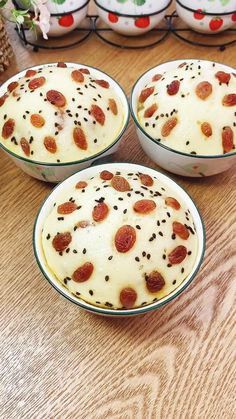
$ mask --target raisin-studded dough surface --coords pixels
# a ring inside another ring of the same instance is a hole
[[[110,145],[118,136],[123,126],[124,118],[124,113],[120,99],[112,87],[103,87],[94,81],[100,78],[92,74],[92,69],[89,74],[83,74],[84,82],[74,81],[71,75],[73,70],[78,70],[78,68],[59,68],[54,65],[37,70],[36,74],[30,77],[21,77],[18,81],[18,86],[11,92],[7,92],[8,96],[4,103],[0,100],[0,140],[5,147],[20,156],[26,157],[34,161],[54,163],[75,161],[89,157],[101,151]],[[59,107],[47,100],[47,93],[51,90],[55,90],[65,96],[66,102],[65,106]],[[74,141],[73,133],[75,128],[80,128],[83,132],[87,142],[87,149],[80,148]],[[105,116],[105,120],[102,126],[91,113],[91,105],[100,106]],[[10,120],[14,120],[14,130],[7,140],[3,136],[3,128],[5,123]],[[29,82],[40,77],[45,77],[46,81],[41,87],[34,89],[29,89]],[[45,147],[44,143],[45,137],[52,137],[55,142],[57,148],[56,152],[52,152]],[[35,113],[44,119],[45,123],[40,127],[35,127],[31,122],[31,117]],[[30,148],[28,155],[23,151],[20,140],[26,138]],[[114,114],[109,106],[109,99],[113,99],[117,106],[117,114]]]
[[[234,146],[230,152],[235,151],[236,135],[236,105],[232,106],[223,106],[222,101],[225,95],[232,94],[236,96],[236,73],[225,71],[230,74],[230,79],[228,83],[221,83],[215,76],[218,71],[224,71],[221,66],[215,63],[200,61],[192,63],[187,63],[180,67],[161,73],[161,79],[156,81],[150,81],[145,87],[154,87],[154,92],[142,103],[137,103],[138,111],[138,120],[145,131],[154,139],[162,144],[179,151],[195,155],[222,155],[224,151],[222,144],[222,131],[224,127],[230,127],[233,133],[233,138]],[[196,88],[199,83],[205,81],[209,82],[212,86],[212,93],[204,100],[200,99],[196,93]],[[167,137],[162,136],[162,129],[164,125],[171,118],[177,118],[177,124]],[[167,90],[169,85],[177,80],[181,83],[177,94],[170,95]],[[212,130],[212,134],[209,138],[201,132],[201,125],[205,122],[210,123]],[[152,104],[156,104],[158,108],[150,118],[145,117],[145,112]]]
[[[192,217],[189,210],[176,192],[158,179],[158,174],[153,180],[153,185],[148,187],[142,184],[139,173],[127,172],[113,172],[113,175],[123,176],[128,181],[131,190],[122,192],[115,189],[112,185],[112,180],[103,180],[97,175],[89,179],[80,179],[87,182],[86,188],[76,190],[76,183],[69,188],[64,190],[57,199],[52,210],[45,221],[42,234],[42,247],[48,267],[56,278],[76,296],[94,305],[109,307],[113,309],[122,308],[120,294],[123,288],[131,288],[136,291],[137,297],[134,307],[145,305],[162,298],[177,288],[191,271],[195,262],[198,249],[198,240]],[[118,252],[115,243],[115,237],[118,229],[125,225],[130,225],[136,230],[136,240],[132,248],[125,253]],[[165,285],[159,292],[148,292],[145,277],[154,271],[158,271],[165,280]],[[88,280],[78,283],[72,279],[73,273],[86,263],[93,263],[94,270]],[[53,240],[57,234],[69,232],[72,238],[70,245],[62,252],[56,251],[53,245]],[[188,252],[182,263],[170,265],[168,255],[178,246],[185,246]],[[147,214],[141,214],[134,211],[134,205],[137,201],[147,199],[155,202],[156,206],[154,210]],[[102,221],[96,222],[93,218],[93,209],[100,202],[105,202],[109,210],[107,217]],[[188,226],[189,234],[188,240],[184,240],[173,234],[173,221],[177,221]],[[75,203],[78,208],[70,214],[63,215],[58,213],[58,206],[68,201]],[[182,206],[178,210],[165,204],[166,197],[174,197]],[[83,228],[78,226],[85,221],[87,226]]]

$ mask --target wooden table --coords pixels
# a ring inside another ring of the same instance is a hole
[[[184,186],[196,202],[204,218],[207,234],[207,248],[204,262],[201,270],[189,288],[169,305],[141,317],[121,319],[104,318],[87,313],[70,303],[51,288],[38,269],[34,258],[32,246],[32,228],[38,208],[53,186],[31,178],[18,169],[1,150],[1,225],[1,241],[0,252],[1,286],[0,400],[0,417],[5,419],[24,418],[149,419],[232,419],[236,417],[235,398],[236,381],[235,308],[235,251],[236,247],[235,208],[235,186],[236,178],[234,169],[213,177],[196,179],[171,176]],[[60,51],[40,51],[36,54],[21,45],[14,30],[9,27],[9,33],[15,52],[15,60],[9,70],[0,77],[1,82],[25,67],[50,61],[76,61],[96,66],[107,72],[121,83],[128,96],[134,82],[140,74],[155,64],[172,59],[185,58],[200,58],[214,60],[236,67],[236,49],[232,47],[222,52],[215,49],[199,48],[182,43],[171,36],[160,45],[148,50],[120,50],[106,45],[94,36],[80,46]],[[115,159],[142,163],[158,169],[145,155],[139,145],[132,120]]]

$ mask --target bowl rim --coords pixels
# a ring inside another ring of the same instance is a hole
[[[185,63],[194,62],[203,62],[214,63],[222,66],[231,70],[235,71],[234,68],[221,63],[215,61],[198,59],[197,58],[191,59],[181,59],[171,60],[163,62],[156,66],[152,67],[140,75],[134,84],[131,91],[130,98],[130,109],[131,115],[137,128],[156,145],[161,147],[168,151],[175,153],[182,156],[197,159],[219,159],[231,157],[236,155],[236,151],[224,154],[210,155],[202,155],[200,154],[196,155],[183,152],[169,147],[157,141],[146,132],[139,122],[136,116],[136,112],[134,109],[133,104],[134,92],[142,78],[150,72],[159,67],[166,64],[173,63],[180,63],[187,62]]]
[[[166,178],[173,183],[173,187],[177,185],[191,202],[196,211],[197,216],[199,219],[199,225],[202,235],[202,242],[198,244],[199,248],[198,262],[195,268],[189,275],[188,281],[184,280],[177,289],[163,299],[161,299],[148,305],[131,309],[111,309],[93,305],[75,296],[69,295],[69,291],[62,289],[63,285],[56,278],[52,280],[44,268],[38,253],[37,234],[38,222],[41,213],[51,196],[61,184],[65,182],[70,183],[71,178],[76,178],[79,172],[88,171],[92,168],[91,167],[79,170],[74,174],[70,176],[55,186],[43,201],[37,213],[34,224],[32,238],[34,255],[40,271],[52,287],[64,297],[81,308],[96,314],[121,317],[143,314],[161,307],[170,302],[180,295],[190,284],[196,276],[202,264],[204,258],[206,247],[206,232],[204,222],[200,212],[197,206],[192,198],[185,189],[169,176],[145,165],[126,162],[114,162],[110,163],[105,163],[95,166],[98,170],[108,168],[119,165],[119,168],[122,167],[126,169],[130,169],[134,168],[139,171],[141,167],[150,170],[165,179]],[[196,221],[196,217],[192,220]]]
[[[17,159],[22,160],[30,164],[35,165],[50,167],[62,167],[80,164],[96,159],[109,150],[115,145],[117,144],[125,132],[129,123],[130,117],[130,108],[128,98],[124,90],[120,84],[112,77],[105,72],[96,67],[81,63],[77,63],[73,62],[64,61],[62,62],[68,65],[75,65],[80,67],[82,66],[86,68],[92,69],[104,74],[109,78],[117,85],[124,97],[124,101],[127,105],[127,109],[124,114],[124,119],[121,131],[112,143],[97,153],[82,159],[70,162],[43,162],[36,160],[32,160],[26,157],[17,154],[10,150],[0,141],[0,146],[5,152],[9,154],[13,157]],[[9,82],[19,74],[30,69],[38,69],[43,67],[52,66],[56,66],[60,61],[56,62],[50,62],[27,67],[15,74],[7,80],[0,86],[0,90],[6,86]]]

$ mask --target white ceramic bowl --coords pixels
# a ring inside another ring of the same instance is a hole
[[[165,71],[169,71],[178,67],[182,62],[190,63],[198,60],[183,59],[167,62],[159,65],[145,72],[137,81],[132,89],[131,98],[131,111],[136,127],[139,140],[144,151],[151,159],[161,167],[170,172],[184,176],[199,177],[214,175],[225,171],[231,167],[236,163],[236,154],[235,152],[219,155],[192,155],[172,149],[156,141],[148,134],[145,131],[138,121],[137,112],[137,104],[140,93],[147,83],[149,83],[154,75]],[[233,68],[221,64],[217,64],[222,68],[223,71],[230,72],[236,72]]]
[[[132,36],[141,35],[151,30],[159,24],[164,17],[166,10],[170,5],[173,0],[160,0],[158,3],[152,0],[145,0],[138,5],[136,1],[132,0],[128,0],[127,2],[121,2],[114,0],[109,2],[102,0],[95,0],[97,11],[101,19],[113,30],[123,35]]]
[[[67,62],[67,65],[74,68],[88,68],[95,77],[108,81],[119,97],[123,106],[124,116],[123,124],[118,136],[114,140],[114,141],[103,150],[96,154],[84,159],[65,163],[47,163],[31,160],[26,157],[22,157],[9,150],[0,142],[0,146],[12,159],[16,165],[29,175],[38,179],[50,182],[59,182],[76,172],[93,164],[96,160],[109,155],[117,151],[121,138],[127,127],[130,115],[128,101],[124,92],[120,85],[112,78],[105,73],[93,67],[82,64]],[[0,88],[0,98],[7,91],[7,87],[11,82],[16,81],[21,77],[24,76],[27,69],[25,69],[18,73],[6,81]],[[49,65],[49,64],[35,66],[29,68],[39,69]],[[50,63],[50,65],[57,65],[57,63]]]
[[[45,4],[51,14],[50,21],[50,29],[47,36],[55,37],[62,36],[76,29],[85,18],[87,14],[89,0],[60,0],[59,2],[55,2],[50,0]],[[28,0],[14,0],[17,6],[23,9],[27,9],[27,4],[30,5]],[[32,6],[28,8],[32,11],[34,11]],[[39,29],[38,29],[37,33],[41,33]]]
[[[176,0],[176,10],[180,18],[190,27],[196,31],[204,33],[212,34],[221,32],[228,29],[233,26],[236,22],[236,0],[220,0],[208,1],[203,3],[196,0]],[[203,12],[204,14],[200,13]]]
[[[189,285],[196,275],[199,269],[203,259],[205,250],[205,231],[202,219],[196,206],[188,194],[175,182],[165,175],[158,172],[152,169],[139,165],[127,163],[112,163],[110,164],[105,164],[88,168],[77,173],[67,179],[56,187],[45,200],[40,209],[35,222],[33,236],[34,253],[40,269],[45,277],[56,290],[70,301],[76,304],[80,307],[96,314],[111,316],[126,316],[142,314],[158,308],[171,301],[175,298]],[[55,202],[62,191],[74,184],[80,180],[86,180],[103,170],[109,170],[114,173],[117,170],[140,172],[154,176],[158,178],[168,186],[175,189],[177,193],[190,210],[195,225],[199,243],[197,255],[195,263],[191,272],[176,290],[165,297],[149,305],[133,309],[121,309],[117,310],[99,307],[92,305],[73,295],[59,282],[48,267],[43,253],[41,235],[42,230],[45,220],[51,211]]]

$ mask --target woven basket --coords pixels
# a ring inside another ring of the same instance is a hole
[[[9,67],[10,63],[10,61],[13,55],[13,51],[8,38],[5,28],[4,22],[0,15],[0,73],[4,71]]]

